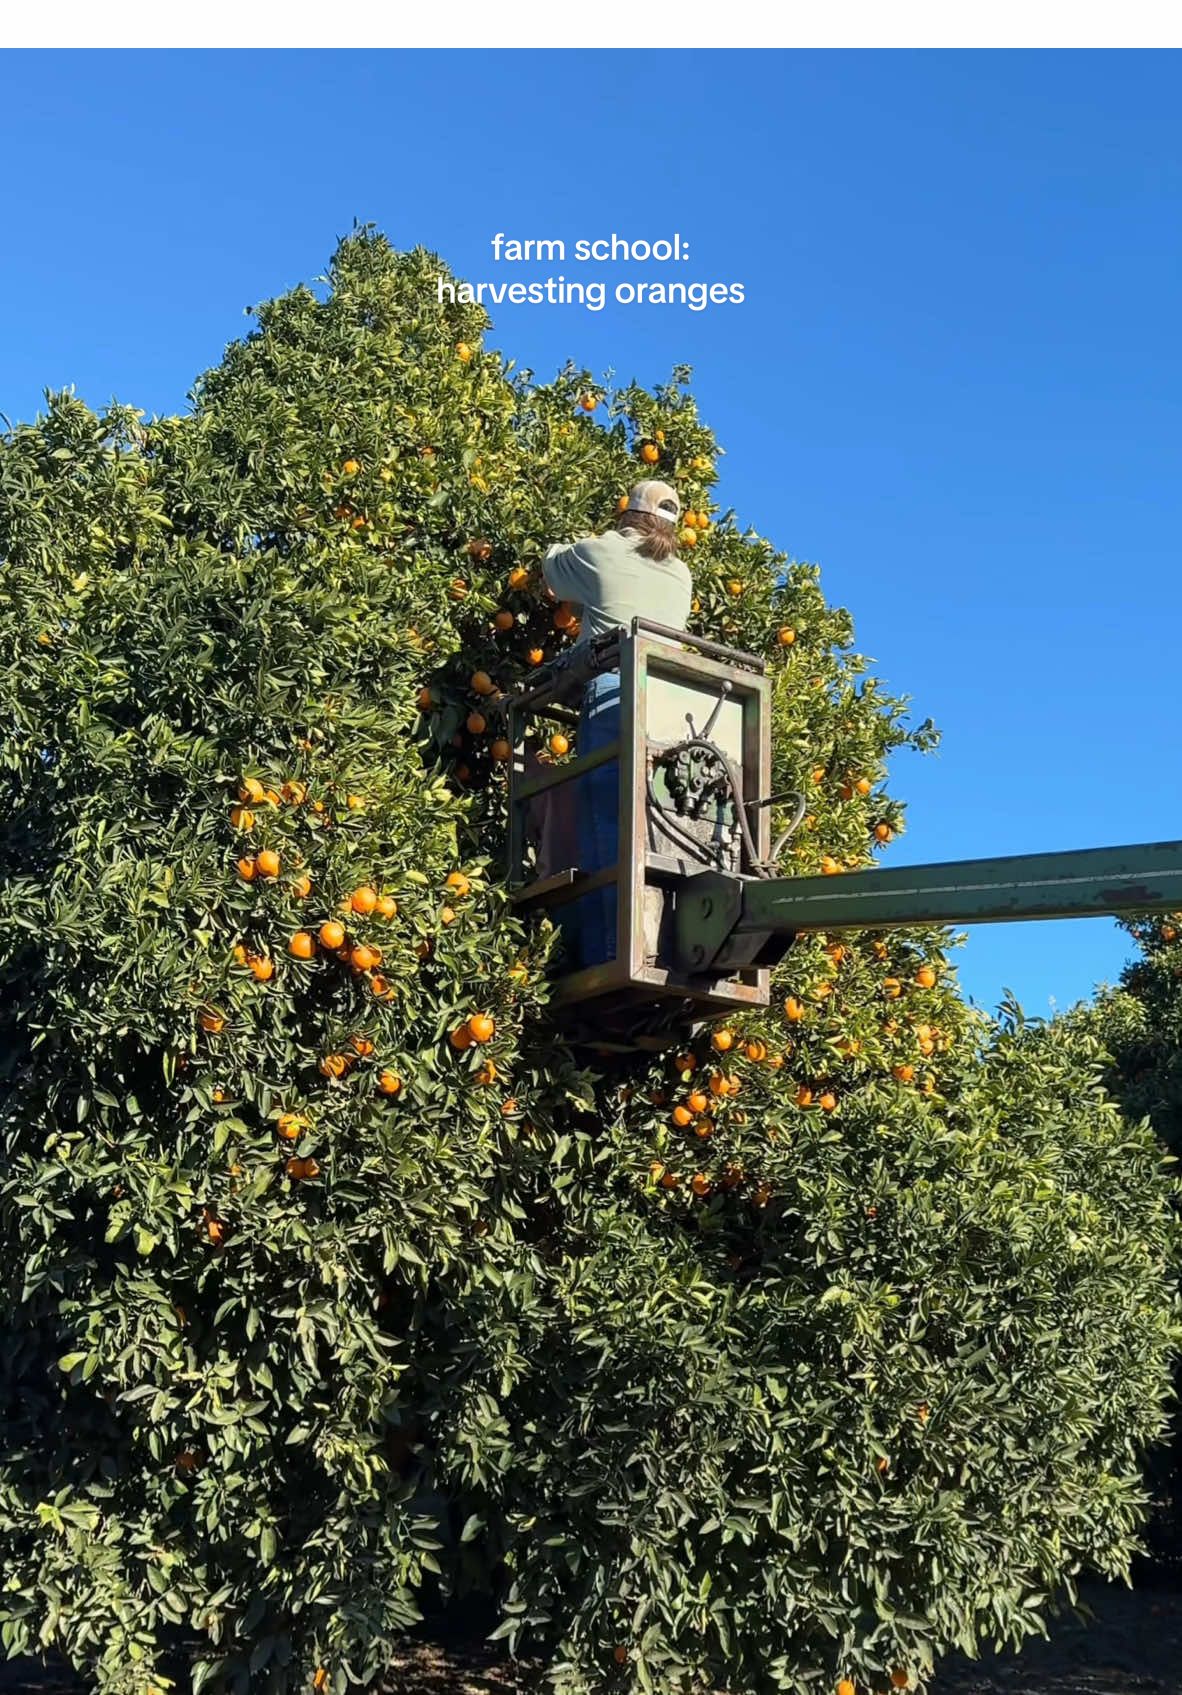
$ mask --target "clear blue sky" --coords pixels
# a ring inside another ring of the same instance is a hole
[[[0,57],[0,124],[6,168],[0,181],[0,409],[29,419],[45,386],[72,383],[94,405],[114,396],[156,412],[181,407],[189,381],[246,328],[242,308],[316,274],[355,219],[376,221],[398,245],[428,244],[470,278],[545,275],[550,270],[491,266],[490,235],[651,237],[679,230],[692,244],[682,278],[744,282],[747,304],[713,309],[502,307],[492,341],[544,374],[568,357],[651,382],[688,360],[703,410],[728,451],[720,495],[793,555],[821,562],[828,596],[852,608],[862,649],[946,734],[938,756],[900,760],[894,783],[911,807],[894,863],[1182,835],[1178,794],[1182,393],[1182,63],[1170,53],[506,53],[16,54]],[[966,990],[990,1007],[1009,986],[1035,1014],[1072,1001],[1118,971],[1126,948],[1114,925],[1100,921],[977,930],[960,956]]]

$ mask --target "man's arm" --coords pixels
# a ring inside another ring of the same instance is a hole
[[[596,573],[578,553],[577,544],[557,543],[548,549],[543,562],[543,578],[557,598],[579,606],[585,605],[595,584]]]

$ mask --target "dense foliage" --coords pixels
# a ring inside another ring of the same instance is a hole
[[[682,489],[698,630],[767,653],[775,675],[776,789],[805,785],[815,798],[794,852],[800,870],[866,865],[904,825],[884,778],[888,753],[932,741],[876,683],[810,565],[790,563],[715,502],[717,451],[680,371],[667,387],[606,392],[576,368],[540,385],[484,347],[480,310],[435,304],[436,260],[361,232],[340,246],[326,284],[269,303],[176,419],[93,413],[69,394],[0,442],[0,1163],[3,1641],[10,1654],[53,1645],[110,1691],[195,1688],[343,1688],[378,1671],[429,1596],[492,1594],[513,1644],[544,1655],[567,1695],[636,1688],[812,1691],[921,1683],[945,1648],[1035,1631],[1047,1596],[1086,1565],[1120,1573],[1137,1545],[1144,1449],[1160,1434],[1176,1325],[1171,1185],[1153,1140],[1105,1102],[1090,1053],[1007,1020],[993,1031],[958,998],[940,932],[801,943],[779,971],[771,1010],[611,1076],[567,1046],[547,1007],[548,927],[514,919],[497,886],[504,800],[499,698],[571,637],[574,613],[544,597],[537,562],[548,540],[604,524],[641,465]]]

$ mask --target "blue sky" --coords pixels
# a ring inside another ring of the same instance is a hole
[[[32,417],[44,387],[71,383],[96,406],[113,396],[156,412],[180,408],[191,379],[247,328],[242,308],[318,273],[353,220],[374,220],[398,245],[427,244],[469,278],[545,277],[554,267],[492,266],[489,237],[685,236],[692,250],[679,278],[744,283],[746,303],[713,308],[502,306],[491,340],[543,374],[568,358],[651,382],[686,360],[704,413],[727,450],[720,496],[792,555],[820,562],[828,595],[854,611],[861,650],[945,732],[939,755],[899,759],[893,785],[909,803],[909,829],[888,864],[1178,836],[1182,392],[1182,65],[1170,53],[365,53],[9,53],[0,58],[0,132],[7,166],[0,183],[0,407],[11,419]],[[1069,1003],[1117,974],[1127,949],[1114,924],[1098,921],[975,930],[959,958],[964,987],[985,1006],[1011,987],[1033,1014]],[[608,282],[669,274],[651,266],[586,268]]]

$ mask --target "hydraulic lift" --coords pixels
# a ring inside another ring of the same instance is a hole
[[[511,897],[520,909],[550,909],[561,928],[564,908],[599,889],[616,889],[615,956],[605,964],[560,966],[554,996],[573,1029],[600,1044],[656,1048],[685,1035],[685,1025],[768,1004],[770,971],[798,935],[936,925],[1182,911],[1182,840],[812,876],[777,875],[779,856],[806,812],[802,795],[771,795],[770,682],[762,659],[636,618],[629,630],[618,630],[550,667],[535,688],[506,702],[510,762],[508,876]],[[613,766],[618,778],[619,826],[615,863],[589,870],[579,865],[579,778],[601,764]],[[621,690],[619,741],[590,755],[554,756],[549,750],[573,741],[583,686],[598,671],[619,671]],[[774,844],[771,838],[772,806],[780,806],[786,822]]]

